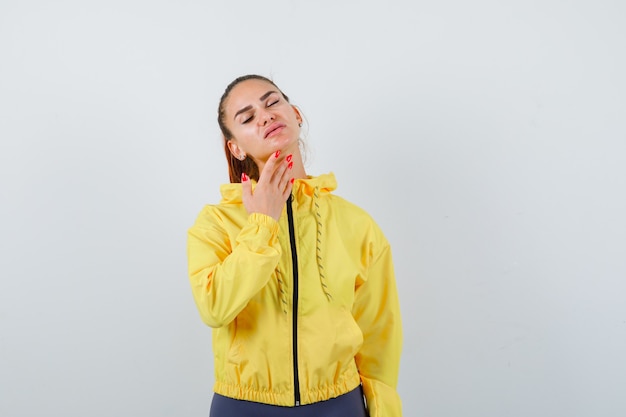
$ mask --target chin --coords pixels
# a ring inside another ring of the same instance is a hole
[[[284,150],[289,148],[293,146],[297,146],[298,144],[298,138],[294,139],[287,137],[283,137],[279,136],[270,139],[272,145],[275,149],[279,149]]]

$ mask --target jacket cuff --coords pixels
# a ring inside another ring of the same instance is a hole
[[[279,223],[275,219],[270,216],[260,213],[251,213],[248,218],[248,221],[253,224],[255,224],[262,227],[266,227],[272,236],[276,236],[279,230]]]

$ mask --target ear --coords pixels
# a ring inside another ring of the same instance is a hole
[[[302,116],[299,110],[296,106],[292,105],[292,107],[296,116],[296,118],[299,124],[302,124],[303,120]]]
[[[245,152],[239,147],[237,143],[235,143],[232,139],[227,141],[227,145],[232,155],[237,159],[241,159],[241,156],[245,155]]]

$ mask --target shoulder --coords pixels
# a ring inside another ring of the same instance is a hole
[[[378,247],[388,246],[388,242],[383,232],[373,217],[363,208],[340,196],[332,194],[327,194],[328,214],[330,218],[335,220],[334,223],[343,233],[349,233],[360,236],[364,240],[373,243]]]
[[[198,214],[191,228],[218,228],[223,227],[224,223],[231,219],[238,218],[245,215],[242,204],[222,203],[217,204],[208,204],[204,205]]]
[[[202,207],[196,219],[196,224],[211,223],[219,222],[221,220],[225,217],[229,216],[240,211],[243,206],[242,199],[242,189],[240,183],[225,183],[220,186],[221,201],[216,204],[207,204]]]
[[[328,203],[333,209],[346,214],[347,215],[358,216],[359,218],[368,219],[372,221],[374,220],[372,218],[366,210],[354,203],[342,197],[335,194],[328,194]]]

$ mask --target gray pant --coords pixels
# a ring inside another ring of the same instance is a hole
[[[211,406],[210,417],[367,417],[367,413],[361,386],[350,392],[329,400],[311,404],[294,407],[287,407],[277,406],[254,402],[233,399],[218,394],[214,394]]]

